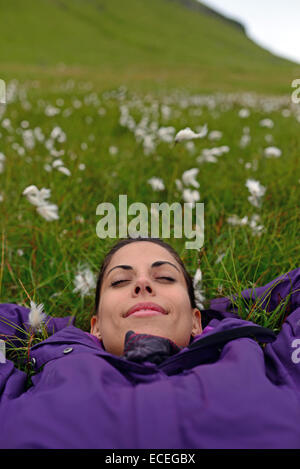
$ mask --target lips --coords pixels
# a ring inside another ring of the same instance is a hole
[[[145,310],[149,311],[153,311],[157,312],[161,314],[167,314],[166,310],[159,305],[155,303],[149,302],[142,302],[144,303],[139,303],[135,305],[131,308],[128,311],[125,315],[125,317],[127,317],[138,311]]]

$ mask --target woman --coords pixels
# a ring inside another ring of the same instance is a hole
[[[97,284],[95,313],[92,318],[90,334],[68,324],[68,318],[50,318],[48,328],[54,330],[54,334],[30,350],[30,357],[36,374],[32,378],[33,386],[26,391],[26,375],[9,361],[0,365],[0,418],[2,429],[0,436],[1,448],[260,448],[300,448],[300,269],[295,270],[252,292],[245,290],[242,294],[247,301],[255,294],[263,298],[272,286],[273,288],[267,307],[271,312],[277,306],[279,292],[281,298],[288,295],[292,285],[293,291],[290,300],[290,311],[278,336],[271,331],[239,318],[227,298],[212,301],[210,310],[200,312],[195,303],[192,281],[178,255],[170,246],[158,239],[148,239],[120,241],[104,260]],[[28,320],[28,310],[18,305],[1,305],[0,315],[6,319],[1,328],[4,335],[9,333],[8,321],[24,325]],[[257,340],[265,345],[263,350]]]

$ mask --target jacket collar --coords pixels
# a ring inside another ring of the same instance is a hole
[[[222,320],[214,319],[208,325],[213,328],[205,333],[194,337],[189,346],[182,348],[178,352],[174,351],[161,363],[152,363],[148,361],[141,363],[137,363],[125,357],[119,357],[111,354],[105,350],[101,342],[97,340],[90,334],[74,326],[69,326],[62,329],[44,341],[32,347],[30,356],[35,359],[35,366],[37,370],[46,363],[51,360],[63,357],[67,349],[72,349],[72,351],[79,352],[88,347],[92,353],[100,356],[118,369],[146,374],[152,373],[161,370],[170,375],[192,367],[196,365],[214,359],[216,360],[221,347],[232,338],[243,337],[248,337],[254,334],[250,331],[262,336],[264,342],[273,341],[276,336],[270,330],[262,328],[248,321],[231,317]]]

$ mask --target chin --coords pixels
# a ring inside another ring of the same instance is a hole
[[[132,326],[132,329],[135,333],[140,334],[145,334],[154,335],[166,338],[173,340],[168,333],[164,328],[156,327],[152,325],[142,325],[140,324],[136,327]]]

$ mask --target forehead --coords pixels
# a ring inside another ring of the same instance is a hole
[[[177,267],[181,267],[173,256],[168,250],[161,246],[151,242],[143,242],[145,241],[128,244],[122,247],[114,254],[107,267],[108,270],[116,265],[123,264],[133,265],[150,264],[157,260],[173,262]]]

